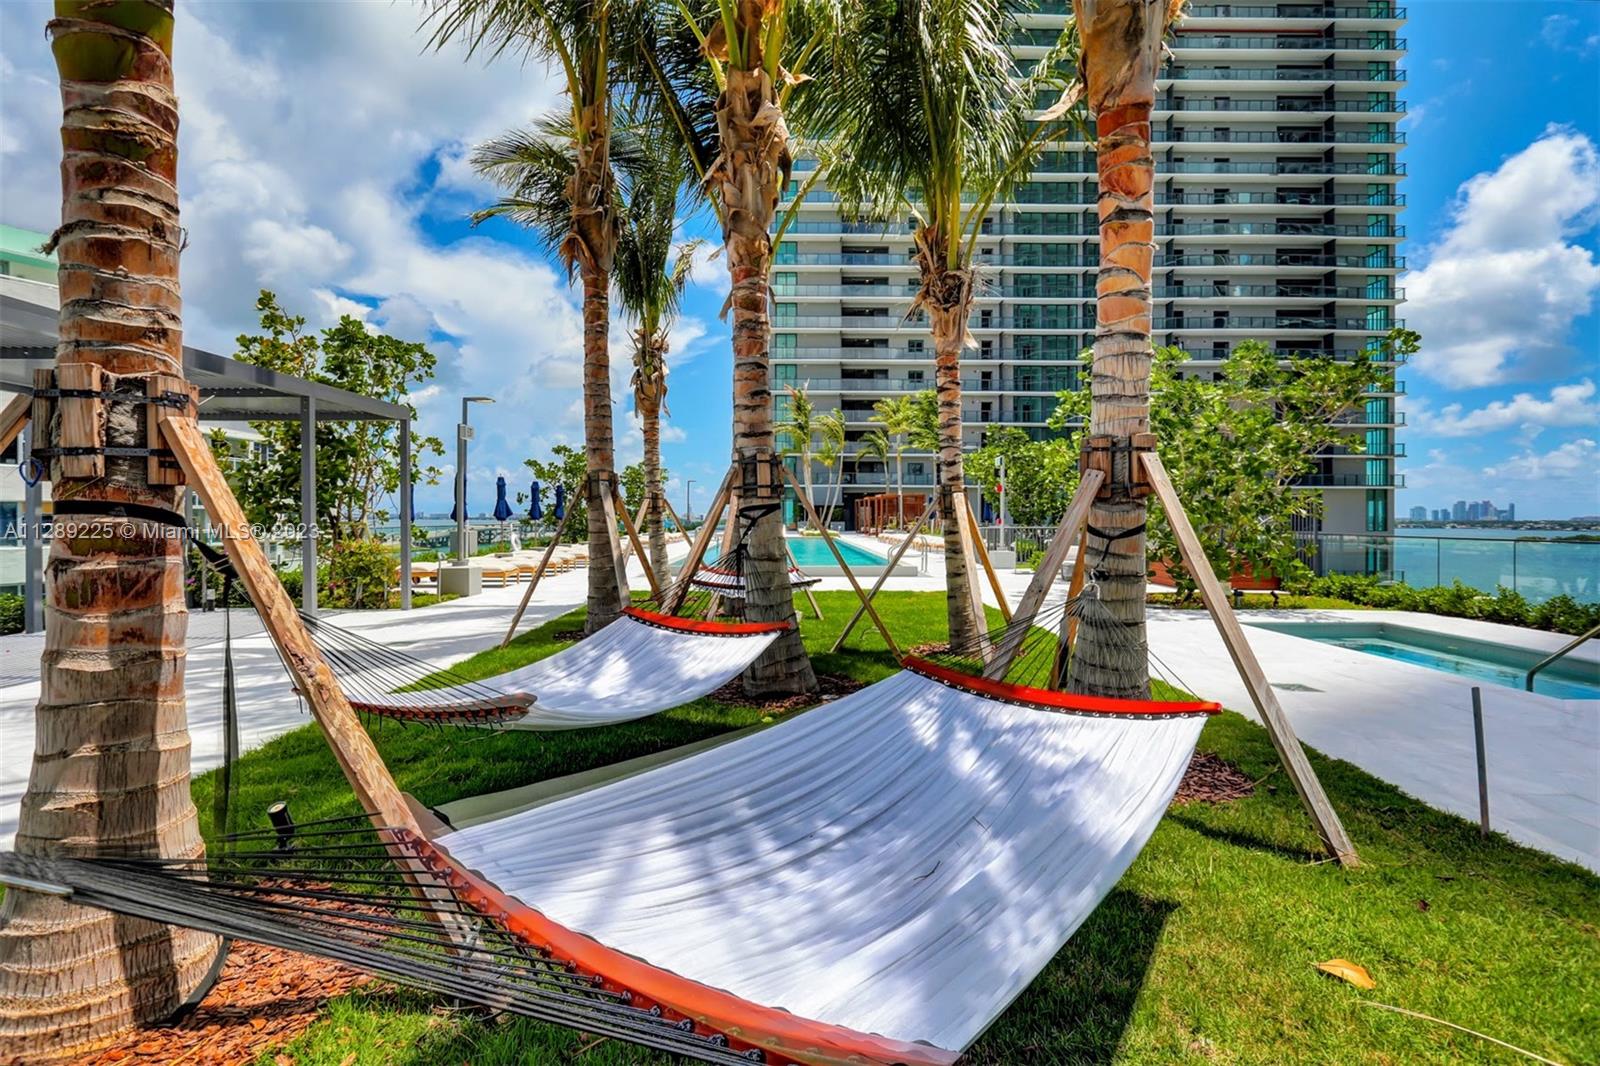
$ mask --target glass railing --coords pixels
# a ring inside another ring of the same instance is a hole
[[[1185,17],[1190,19],[1223,18],[1382,19],[1403,20],[1407,18],[1406,9],[1382,4],[1354,5],[1288,5],[1272,6],[1225,4],[1207,4],[1185,7]]]
[[[1405,144],[1405,133],[1391,131],[1377,132],[1369,131],[1180,129],[1169,131],[1153,131],[1152,138],[1153,143],[1252,143],[1285,144],[1335,143],[1352,144]]]
[[[1501,586],[1511,589],[1535,603],[1564,594],[1584,603],[1600,603],[1600,542],[1575,540],[1535,530],[1472,530],[1472,537],[1446,529],[1417,529],[1398,534],[1301,534],[1306,560],[1317,573],[1389,574],[1413,587],[1449,586],[1456,582],[1490,593]]]
[[[1370,270],[1405,270],[1407,260],[1401,256],[1337,256],[1310,254],[1260,253],[1230,253],[1225,254],[1205,253],[1186,253],[1155,256],[1154,266],[1178,269],[1189,268],[1248,266],[1293,267],[1329,267]]]
[[[1392,327],[1390,323],[1374,326],[1364,318],[1296,316],[1238,316],[1185,318],[1181,317],[1155,318],[1151,327],[1163,331],[1190,331],[1260,329],[1269,331],[1314,329],[1319,330],[1363,331],[1383,332]],[[1392,324],[1403,326],[1403,321],[1397,320]]]
[[[1311,81],[1401,83],[1408,79],[1404,70],[1374,71],[1358,69],[1310,69],[1292,68],[1270,69],[1182,67],[1174,66],[1158,74],[1158,80],[1262,81],[1271,82]]]
[[[1234,50],[1268,50],[1404,51],[1408,47],[1405,38],[1376,39],[1368,37],[1252,34],[1215,34],[1207,35],[1180,32],[1174,35],[1172,46],[1175,51],[1187,49]]]
[[[1318,474],[1306,475],[1292,482],[1293,487],[1312,488],[1403,488],[1405,484],[1405,476],[1400,474],[1374,475],[1363,473],[1352,473],[1348,474]]]
[[[1158,176],[1162,173],[1296,175],[1338,175],[1401,176],[1406,175],[1406,164],[1388,160],[1383,162],[1269,161],[1251,162],[1178,160],[1174,161],[1160,161],[1155,165]]]
[[[1306,287],[1217,283],[1210,285],[1180,285],[1156,286],[1153,290],[1155,299],[1208,299],[1233,297],[1248,298],[1380,300],[1387,301],[1405,299],[1404,288],[1375,293],[1364,286]]]
[[[1185,98],[1156,100],[1155,111],[1227,112],[1332,113],[1381,114],[1406,113],[1407,107],[1404,101],[1334,100],[1216,100]],[[1056,94],[1041,94],[1040,99],[1053,103],[1060,96]]]
[[[1403,237],[1405,232],[1402,226],[1386,226],[1263,221],[1257,222],[1214,223],[1188,223],[1156,226],[1156,234],[1178,236],[1248,235],[1288,236],[1293,235],[1323,236]]]

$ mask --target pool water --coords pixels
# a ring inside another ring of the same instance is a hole
[[[820,537],[786,537],[786,543],[797,565],[801,570],[830,568],[837,569],[837,563],[832,553]],[[880,571],[887,563],[887,558],[865,550],[845,541],[836,538],[834,542],[846,562],[852,569],[877,567]],[[715,559],[720,551],[720,545],[712,545],[706,552],[707,561]]]
[[[1475,681],[1524,690],[1526,673],[1545,656],[1543,651],[1451,635],[1390,623],[1340,622],[1268,622],[1259,627],[1395,661],[1436,670]],[[1600,663],[1569,656],[1547,668],[1535,677],[1535,693],[1565,699],[1600,700]]]
[[[1398,661],[1456,674],[1464,677],[1518,689],[1524,689],[1526,671],[1503,665],[1458,655],[1445,654],[1381,638],[1330,639],[1327,643]],[[1600,678],[1593,684],[1543,672],[1535,677],[1535,692],[1563,699],[1600,699]]]

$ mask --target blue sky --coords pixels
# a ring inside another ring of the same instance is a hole
[[[250,321],[254,292],[265,285],[318,324],[349,312],[395,334],[430,341],[441,361],[440,379],[415,397],[425,430],[449,437],[461,394],[491,393],[501,402],[474,412],[473,510],[489,508],[494,476],[526,481],[521,459],[581,438],[578,397],[581,326],[574,292],[527,235],[504,223],[470,229],[463,216],[492,195],[464,163],[471,144],[555,106],[558,90],[538,66],[466,61],[459,51],[423,52],[416,7],[405,3],[244,3],[180,0],[176,64],[183,114],[180,185],[190,241],[183,268],[189,342],[226,353]],[[1488,497],[1529,517],[1600,513],[1600,319],[1594,312],[1600,188],[1600,2],[1412,0],[1409,11],[1407,194],[1408,322],[1424,331],[1424,355],[1405,370],[1409,488],[1400,494],[1399,510]],[[0,3],[0,222],[48,231],[58,213],[59,99],[43,30],[50,8],[45,0]],[[731,363],[720,309],[728,280],[720,261],[702,261],[674,336],[665,453],[675,503],[690,477],[702,507],[728,455]],[[627,350],[617,329],[613,352],[619,457],[636,459],[640,440],[627,392]],[[448,488],[419,489],[421,510],[449,510]]]

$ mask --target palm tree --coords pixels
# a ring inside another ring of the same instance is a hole
[[[765,461],[777,464],[770,367],[770,272],[775,244],[771,227],[792,166],[790,135],[782,113],[824,29],[809,33],[812,10],[828,10],[829,0],[717,0],[696,10],[679,0],[662,6],[692,38],[691,50],[683,33],[657,32],[648,57],[654,90],[692,152],[722,229],[732,285],[726,308],[732,311],[733,385],[733,453],[742,470],[755,473]],[[746,537],[746,613],[751,620],[795,622],[781,514],[774,511],[757,518]],[[816,687],[815,675],[796,628],[771,645],[744,674],[745,691],[753,697],[806,693]],[[779,498],[776,469],[757,475],[745,498],[751,502]]]
[[[816,431],[814,406],[805,388],[789,385],[785,388],[789,395],[789,417],[777,427],[789,439],[790,447],[797,455],[801,480],[808,499],[815,505],[814,485],[812,474],[812,441]]]
[[[432,0],[433,45],[460,38],[495,55],[510,50],[547,62],[563,77],[569,105],[560,120],[544,122],[536,132],[514,132],[478,148],[472,165],[507,190],[507,196],[477,219],[501,214],[538,227],[558,251],[570,275],[576,270],[581,279],[584,330],[583,395],[589,564],[587,632],[593,632],[618,617],[624,598],[612,549],[615,530],[608,527],[602,502],[615,476],[608,340],[610,278],[621,226],[612,163],[615,77],[633,73],[623,62],[637,56],[640,37],[639,6],[604,0]]]
[[[828,90],[800,97],[800,113],[825,139],[819,155],[845,213],[890,222],[911,214],[920,285],[907,314],[927,313],[935,352],[935,382],[939,405],[938,487],[944,533],[949,633],[953,646],[972,642],[984,628],[975,575],[968,572],[955,509],[964,505],[960,365],[963,349],[976,346],[967,328],[978,280],[972,266],[974,247],[992,205],[1026,172],[1076,98],[1066,96],[1038,122],[1031,115],[1037,93],[1060,82],[1054,70],[1071,51],[1069,36],[1026,79],[1020,76],[1007,44],[1016,23],[1005,0],[900,0],[892,5],[847,5],[838,30],[828,39],[827,61],[816,74]]]
[[[623,164],[626,175],[620,237],[613,271],[619,302],[637,323],[632,333],[634,372],[632,380],[636,413],[641,417],[646,498],[645,521],[652,570],[664,576],[668,567],[660,455],[660,416],[666,409],[668,336],[702,241],[692,240],[677,246],[674,258],[674,235],[687,168],[684,158],[657,129],[644,129],[639,152]]]
[[[1182,7],[1182,0],[1074,0],[1089,107],[1096,116],[1101,254],[1091,384],[1092,407],[1088,434],[1123,440],[1149,430],[1149,381],[1153,350],[1151,342],[1151,276],[1154,228],[1153,198],[1154,162],[1150,147],[1150,120],[1165,31]],[[1144,529],[1146,501],[1117,486],[1132,479],[1129,454],[1116,457],[1111,494],[1096,501],[1089,520],[1088,550],[1096,562],[1100,601],[1106,607],[1080,623],[1074,670],[1074,686],[1098,695],[1143,699],[1149,691],[1145,625],[1146,554]]]
[[[58,526],[47,571],[46,635],[33,760],[14,845],[18,853],[81,857],[111,854],[197,859],[205,853],[189,791],[189,748],[184,699],[185,608],[182,593],[183,542],[152,523],[122,524],[113,536],[82,521]],[[99,367],[101,388],[143,393],[149,375],[182,376],[176,133],[178,116],[171,62],[173,0],[132,0],[117,4],[60,0],[49,29],[64,100],[62,225],[55,235],[61,294],[57,372]],[[200,985],[219,947],[216,937],[87,908],[62,898],[11,888],[0,917],[0,1058],[37,1063],[77,1057],[100,1049],[120,1030],[169,1015]],[[115,501],[169,512],[181,510],[182,486],[150,485],[145,458],[104,457],[104,477],[54,476],[52,490],[59,511],[67,501]],[[117,447],[144,447],[148,407],[109,400],[105,443]]]
[[[839,476],[842,471],[842,461],[845,450],[846,426],[841,412],[837,408],[830,412],[818,416],[813,420],[819,440],[814,457],[829,472],[831,483],[823,514],[823,528],[830,527],[833,514],[840,492]]]
[[[872,457],[877,458],[887,473],[890,455],[893,451],[893,446],[887,434],[881,429],[873,429],[865,432],[859,441],[855,460],[858,476],[860,464],[864,458]]]
[[[904,394],[891,398],[881,399],[875,402],[873,420],[883,425],[883,431],[892,442],[896,468],[897,516],[900,525],[904,526],[904,476],[903,459],[912,425],[913,413],[911,395]]]

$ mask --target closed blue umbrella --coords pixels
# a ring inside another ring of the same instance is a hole
[[[514,513],[507,499],[507,485],[505,477],[499,475],[496,482],[496,493],[497,497],[493,513],[496,520],[503,522],[509,520]]]
[[[541,521],[543,517],[543,509],[541,500],[542,488],[539,481],[535,480],[531,485],[531,501],[528,516],[532,521]]]
[[[565,518],[566,514],[566,494],[564,486],[558,484],[555,489],[555,499],[553,511],[554,518],[559,521]]]
[[[457,521],[462,517],[459,511],[465,501],[466,491],[466,479],[462,478],[462,500],[453,503],[452,510],[450,515],[451,521]]]
[[[988,500],[985,498],[981,500],[981,521],[986,524],[992,522],[994,513],[992,508]]]

